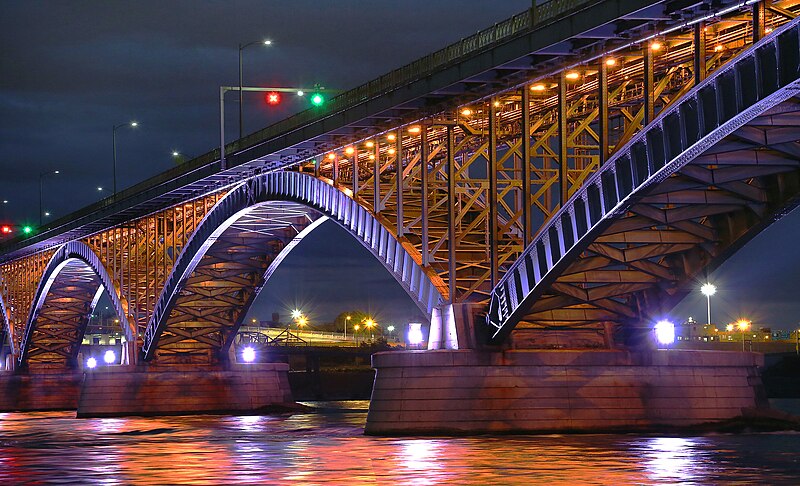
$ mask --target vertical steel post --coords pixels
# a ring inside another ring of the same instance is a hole
[[[314,165],[314,175],[315,179],[320,177],[320,172],[321,160],[322,160],[321,156],[317,156],[313,161]]]
[[[404,233],[403,210],[403,171],[402,148],[402,133],[399,127],[396,134],[395,149],[396,183],[397,218],[397,234],[398,238],[402,237]]]
[[[569,191],[568,168],[567,130],[566,79],[566,71],[561,70],[558,86],[558,126],[559,148],[559,176],[560,198],[560,206],[563,207],[568,199]]]
[[[753,44],[765,36],[766,18],[766,0],[762,0],[752,5]]]
[[[653,50],[649,45],[645,45],[643,54],[644,70],[644,125],[650,124],[654,117],[654,71]]]
[[[522,118],[521,125],[521,145],[520,150],[522,162],[522,193],[523,243],[526,247],[532,240],[531,223],[531,178],[532,180],[530,153],[530,89],[526,84],[521,91],[521,114]]]
[[[422,266],[429,266],[429,231],[428,222],[429,203],[428,172],[428,148],[427,127],[422,125],[420,136],[420,155],[421,199],[421,216],[422,246]]]
[[[448,275],[449,297],[450,303],[454,303],[457,301],[456,272],[456,237],[455,233],[456,211],[456,187],[455,182],[456,172],[455,168],[454,139],[454,133],[453,126],[448,125],[447,130],[447,151],[448,163],[447,168],[448,172],[447,181],[448,213]]]
[[[374,152],[373,184],[374,188],[373,209],[376,214],[381,211],[380,182],[380,171],[381,167],[380,160],[380,142],[376,137],[374,144],[375,154]]]
[[[332,177],[334,186],[338,186],[339,176],[339,159],[338,154],[334,153],[334,157],[332,161],[332,171],[333,169]]]
[[[353,197],[357,196],[359,189],[359,175],[358,154],[358,150],[355,146],[353,147],[354,151],[352,157],[352,166],[353,174],[352,178],[353,190]]]
[[[706,75],[706,44],[705,27],[703,22],[700,22],[694,25],[694,40],[693,44],[694,50],[694,84],[697,85],[705,79]]]
[[[489,100],[488,114],[489,120],[488,119],[489,135],[487,168],[489,184],[489,195],[488,221],[490,261],[490,284],[493,289],[499,280],[498,275],[498,244],[497,239],[498,235],[497,220],[497,135],[495,97]]]
[[[604,164],[608,157],[609,147],[609,130],[608,123],[609,119],[608,104],[608,76],[606,58],[602,57],[600,60],[598,70],[598,122],[599,154],[599,165]]]

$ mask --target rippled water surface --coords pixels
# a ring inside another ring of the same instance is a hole
[[[74,419],[74,413],[0,413],[0,484],[50,483],[69,484],[324,484],[523,484],[557,482],[572,484],[717,484],[721,483],[800,484],[800,434],[759,434],[676,437],[628,435],[543,436],[510,436],[459,438],[377,438],[362,435],[366,414],[362,412],[330,412],[284,416],[195,416],[148,418]]]

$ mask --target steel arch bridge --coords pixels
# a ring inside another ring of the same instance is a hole
[[[633,341],[628,335],[684,296],[693,277],[717,265],[764,227],[796,205],[798,194],[798,4],[794,2],[721,2],[719,6],[605,0],[592,2],[550,2],[426,58],[431,72],[412,64],[342,96],[329,113],[302,114],[229,145],[224,167],[218,153],[204,156],[171,173],[71,217],[38,236],[4,246],[0,255],[0,286],[6,330],[19,367],[51,343],[34,337],[49,327],[35,323],[52,298],[85,315],[102,287],[115,297],[143,359],[162,364],[213,364],[222,361],[249,304],[286,253],[325,216],[337,222],[373,253],[427,314],[447,303],[488,304],[487,327],[494,343],[511,340],[514,346],[595,348]],[[47,283],[54,274],[73,284],[76,293],[56,298]],[[78,318],[67,325],[73,344],[58,356],[72,356],[81,327]],[[81,263],[64,263],[64,244],[83,248]]]

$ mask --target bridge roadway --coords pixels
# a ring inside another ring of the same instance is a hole
[[[525,430],[682,424],[726,418],[757,404],[755,356],[673,352],[666,356],[650,350],[652,321],[686,293],[696,277],[717,266],[753,236],[796,205],[800,191],[797,90],[800,53],[796,1],[699,2],[550,1],[336,98],[323,112],[304,112],[227,146],[224,162],[213,152],[57,222],[33,237],[0,247],[3,318],[14,365],[19,372],[60,372],[74,368],[78,345],[93,305],[108,288],[140,376],[159,370],[234,370],[227,354],[246,311],[277,266],[300,240],[327,218],[337,222],[378,259],[432,321],[428,352],[376,356],[377,379],[369,423],[371,432],[403,432],[413,422],[418,430]],[[583,378],[558,382],[546,418],[531,410],[530,400],[544,384],[537,377],[561,374],[569,361]],[[704,393],[724,375],[735,383],[711,398]],[[578,401],[563,398],[601,382],[606,383]],[[674,416],[664,411],[691,398],[692,408]],[[470,407],[461,414],[425,413],[455,405]],[[497,422],[492,414],[499,399],[509,411]],[[630,377],[624,384],[603,381],[610,374]],[[596,411],[622,408],[601,420]],[[665,385],[651,382],[657,376],[670,376]],[[524,381],[510,387],[506,375]]]

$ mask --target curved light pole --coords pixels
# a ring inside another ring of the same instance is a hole
[[[116,131],[120,128],[127,126],[134,128],[138,126],[138,122],[134,121],[130,121],[132,122],[116,125],[113,126],[112,134],[113,156],[113,194],[116,195],[117,191],[117,183],[116,168],[117,164],[116,157]]]
[[[710,299],[710,297],[716,293],[716,287],[710,283],[705,283],[701,288],[701,293],[707,297],[707,316],[708,320],[707,322],[710,326],[711,322]]]
[[[43,206],[42,202],[43,196],[43,180],[45,176],[52,175],[57,175],[61,172],[58,170],[51,170],[53,171],[48,171],[40,173],[39,178],[39,227],[43,226]],[[47,215],[49,216],[49,212]]]
[[[266,46],[272,45],[272,40],[264,40],[262,41],[254,41],[244,44],[239,43],[238,48],[239,72],[239,138],[242,138],[243,134],[243,93],[242,86],[243,88],[242,59],[242,53],[245,48],[260,43]]]

